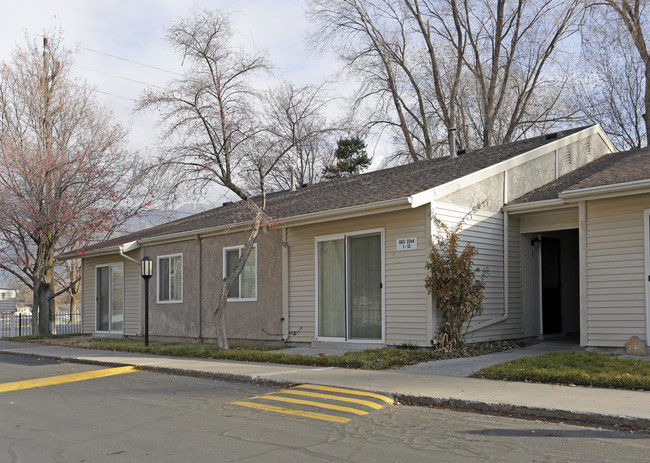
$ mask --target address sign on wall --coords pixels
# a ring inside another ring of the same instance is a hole
[[[398,251],[411,250],[417,249],[418,246],[417,241],[417,237],[411,237],[407,238],[401,238],[396,240],[396,250]]]

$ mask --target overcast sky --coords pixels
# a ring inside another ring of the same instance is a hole
[[[316,83],[334,72],[334,60],[311,57],[304,42],[307,25],[304,15],[305,2],[301,0],[221,0],[190,2],[179,0],[63,0],[3,1],[3,13],[0,22],[0,60],[7,61],[15,45],[24,43],[24,34],[28,33],[33,38],[55,25],[61,25],[66,45],[80,48],[72,71],[85,79],[100,92],[98,98],[113,108],[116,118],[131,127],[130,146],[146,154],[156,134],[154,117],[149,114],[132,114],[133,100],[138,98],[147,85],[163,86],[174,75],[163,71],[125,61],[129,60],[174,72],[182,71],[179,58],[172,53],[164,41],[165,28],[180,18],[188,16],[195,6],[231,12],[240,43],[250,50],[268,50],[270,59],[276,68],[276,74],[297,84]]]

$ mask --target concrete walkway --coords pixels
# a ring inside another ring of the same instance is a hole
[[[426,362],[401,368],[400,370],[408,373],[449,376],[462,377],[467,377],[473,373],[483,368],[500,363],[524,357],[543,355],[550,352],[561,351],[573,351],[582,349],[576,342],[559,340],[561,341],[547,341],[531,344],[521,348],[490,354],[474,357],[469,357]]]
[[[621,426],[650,429],[650,393],[645,392],[495,381],[469,378],[439,373],[455,371],[460,375],[461,367],[436,370],[433,366],[424,363],[420,368],[412,367],[400,370],[373,371],[211,360],[193,359],[81,349],[33,343],[22,343],[0,340],[0,353],[31,356],[102,365],[133,365],[141,369],[181,375],[282,385],[306,383],[366,390],[392,396],[397,402],[416,405],[426,405],[484,412],[587,423],[592,425]]]

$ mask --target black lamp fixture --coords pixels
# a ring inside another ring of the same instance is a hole
[[[145,284],[145,320],[144,324],[145,334],[145,346],[148,346],[149,322],[148,324],[149,300],[149,280],[153,274],[153,260],[146,256],[141,259],[140,270],[141,276],[144,280]]]
[[[535,238],[531,240],[531,246],[533,246],[535,248],[539,248],[540,244],[541,244],[541,240],[539,237],[535,237]]]

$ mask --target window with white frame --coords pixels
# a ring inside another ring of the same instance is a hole
[[[182,302],[183,296],[183,254],[172,255],[160,256],[157,259],[157,285],[158,289],[157,294],[157,301],[165,303],[170,302]]]
[[[256,300],[257,296],[257,255],[257,245],[255,244],[252,249],[242,271],[238,277],[233,283],[228,294],[228,300]],[[223,274],[224,278],[228,276],[235,269],[245,246],[236,246],[223,249],[224,257]]]

